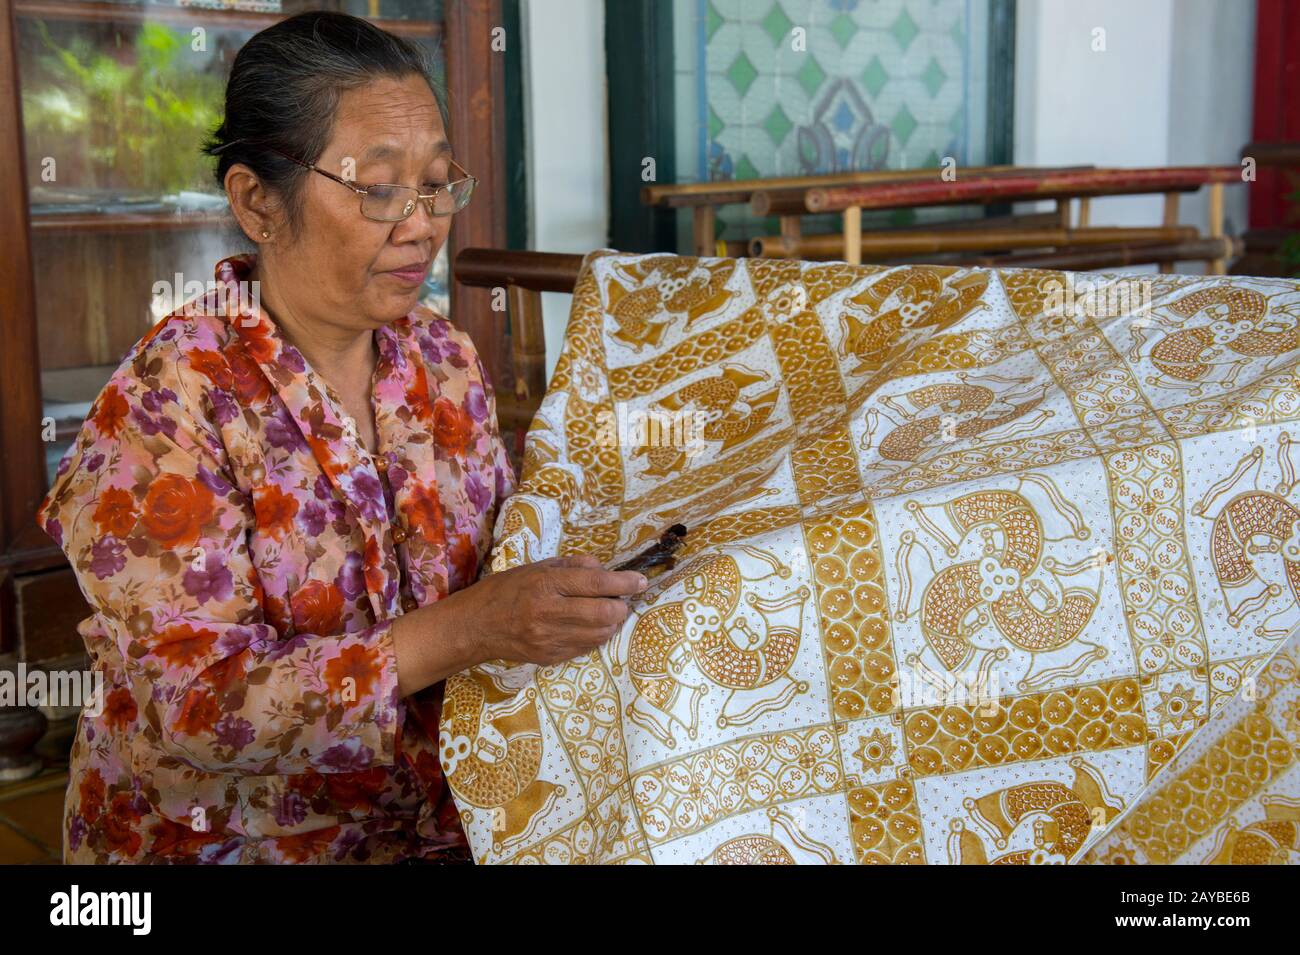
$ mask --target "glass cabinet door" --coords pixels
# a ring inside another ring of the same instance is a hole
[[[158,320],[187,298],[185,284],[210,282],[216,260],[247,247],[212,176],[212,160],[199,153],[201,144],[220,121],[226,77],[239,47],[254,33],[301,9],[334,9],[367,18],[424,46],[441,82],[440,32],[442,4],[423,0],[179,0],[175,3],[14,0],[20,102],[28,187],[48,482],[96,397],[127,350]],[[447,255],[445,247],[426,285],[426,304],[447,314]]]

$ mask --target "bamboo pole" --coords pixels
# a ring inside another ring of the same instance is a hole
[[[1071,200],[1068,198],[1058,198],[1055,204],[1055,208],[1058,227],[1062,230],[1066,230],[1069,228],[1071,219]]]
[[[1021,267],[1051,269],[1075,269],[1084,270],[1114,268],[1140,264],[1186,261],[1206,261],[1240,254],[1241,242],[1236,238],[1222,236],[1215,238],[1202,238],[1184,242],[1139,244],[1121,244],[1080,249],[1064,249],[1043,253],[980,257],[968,263],[984,267]]]
[[[1164,199],[1162,223],[1167,226],[1177,225],[1179,214],[1179,208],[1180,194],[1176,192],[1169,192],[1164,194]],[[1159,272],[1166,274],[1173,273],[1173,262],[1166,261],[1159,263]]]
[[[803,190],[811,187],[849,185],[869,183],[939,179],[942,171],[939,167],[913,170],[887,170],[849,171],[810,176],[771,177],[746,180],[714,181],[694,183],[648,185],[641,189],[642,204],[672,207],[698,205],[723,205],[748,202],[752,193],[762,190],[797,189]],[[972,167],[964,172],[968,175],[981,175],[1014,171],[1016,166],[1000,166]]]
[[[796,188],[768,188],[754,191],[750,199],[750,211],[757,216],[807,215],[810,210],[807,204],[808,192],[817,187],[810,183]],[[1061,166],[1063,167],[1001,168],[990,171],[967,170],[962,174],[988,180],[1016,177],[1041,179],[1067,172],[1091,170],[1093,166]],[[942,181],[941,170],[916,170],[889,181],[894,182],[925,181]]]
[[[859,254],[868,260],[894,256],[957,252],[986,253],[1003,250],[1141,242],[1187,241],[1198,237],[1195,229],[1189,226],[1170,229],[1159,227],[1096,227],[1084,229],[1062,229],[1054,227],[1007,229],[997,231],[953,230],[939,232],[923,229],[862,233],[860,240]],[[750,240],[748,252],[753,257],[816,260],[838,259],[844,252],[844,237],[836,232],[790,238],[783,236],[760,236]]]
[[[853,265],[861,264],[862,254],[861,209],[856,206],[850,206],[843,211],[843,239],[844,261]]]
[[[710,256],[715,254],[715,233],[716,211],[714,206],[708,205],[695,206],[693,213],[693,233],[695,253],[700,256]]]
[[[1209,188],[1208,200],[1209,198],[1208,232],[1210,237],[1215,238],[1222,237],[1224,221],[1223,183],[1214,183]],[[1226,256],[1221,256],[1207,263],[1206,274],[1222,275],[1226,273]]]
[[[1016,199],[1065,199],[1081,197],[1196,190],[1202,185],[1241,181],[1238,166],[1206,166],[1141,169],[1096,169],[1045,176],[968,177],[954,182],[920,182],[814,188],[808,192],[806,203],[810,212],[837,212],[851,206],[867,209],[878,209],[959,204],[986,204]]]

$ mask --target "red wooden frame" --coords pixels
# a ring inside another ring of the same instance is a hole
[[[1300,142],[1300,5],[1291,0],[1257,0],[1256,45],[1253,124],[1252,140],[1265,143]],[[1257,170],[1257,179],[1250,190],[1249,223],[1252,229],[1274,228],[1286,225],[1286,194],[1298,187],[1285,169],[1261,167]]]

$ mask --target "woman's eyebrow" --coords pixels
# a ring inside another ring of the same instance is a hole
[[[370,146],[360,156],[360,162],[380,161],[395,158],[404,158],[405,154],[402,149],[392,144],[381,143]],[[451,145],[447,139],[440,139],[433,144],[433,159],[440,158],[443,154],[451,154]]]

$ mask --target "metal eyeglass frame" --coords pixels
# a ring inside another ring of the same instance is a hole
[[[372,183],[362,187],[320,168],[314,164],[306,162],[268,145],[267,148],[290,161],[345,186],[362,198],[360,209],[362,215],[369,220],[389,223],[405,221],[413,213],[420,200],[425,200],[431,216],[438,217],[447,217],[463,210],[471,198],[479,180],[452,158],[448,156],[448,162],[463,174],[463,178],[451,181],[436,188],[432,193],[426,194],[420,192],[418,188],[394,183]],[[378,186],[384,186],[409,192],[413,190],[416,194],[415,199],[407,203],[405,214],[396,219],[377,218],[364,212],[364,198],[369,194],[368,190]],[[432,202],[442,191],[466,181],[472,182],[464,204],[450,212],[440,213],[434,210]]]

